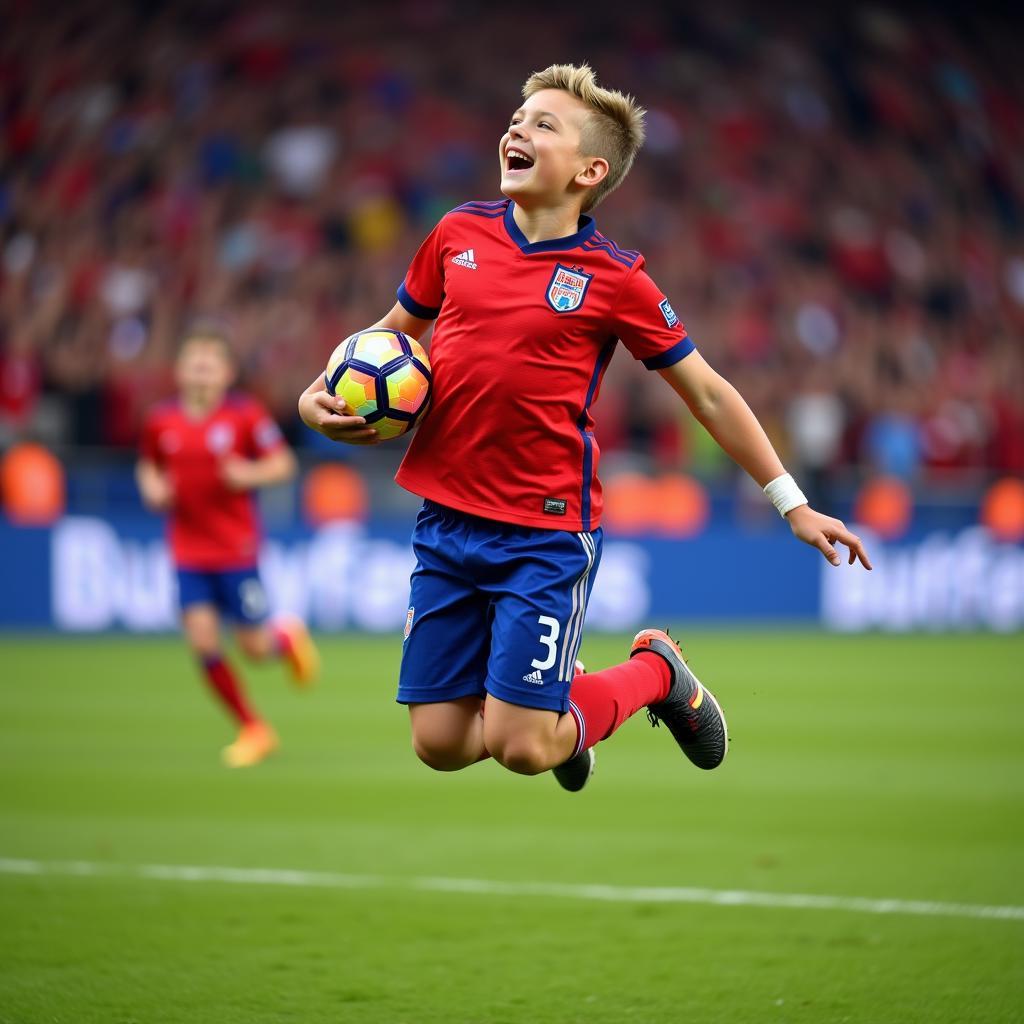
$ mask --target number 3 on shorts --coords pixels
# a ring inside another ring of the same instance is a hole
[[[557,642],[560,635],[560,624],[554,617],[542,615],[538,617],[538,623],[548,629],[548,633],[539,637],[540,642],[547,647],[548,651],[547,657],[543,660],[533,659],[531,665],[534,669],[543,670],[551,668],[555,662],[557,654]]]

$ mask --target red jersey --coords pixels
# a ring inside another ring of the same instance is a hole
[[[398,292],[400,304],[415,317],[437,318],[430,350],[433,378],[432,406],[413,438],[395,480],[406,489],[447,506],[495,520],[548,529],[591,530],[599,526],[603,502],[597,472],[599,454],[590,410],[618,340],[650,369],[667,368],[695,349],[665,296],[644,271],[644,259],[637,251],[623,250],[598,231],[592,218],[583,215],[576,235],[530,244],[514,221],[512,201],[468,203],[446,214],[420,247]]]
[[[139,455],[157,465],[169,475],[174,495],[168,526],[168,537],[174,562],[181,568],[222,572],[256,565],[260,540],[260,529],[254,493],[231,490],[220,476],[220,464],[229,454],[255,460],[284,445],[278,426],[258,402],[246,396],[229,394],[216,409],[199,419],[188,416],[177,399],[159,405],[148,415],[143,428]]]

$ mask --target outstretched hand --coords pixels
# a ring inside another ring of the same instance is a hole
[[[299,403],[300,416],[305,424],[332,440],[351,444],[364,445],[380,443],[376,429],[367,426],[365,418],[346,414],[347,405],[343,399],[330,395],[325,389],[313,392],[307,391],[301,397]]]
[[[849,548],[849,564],[853,564],[858,559],[866,569],[871,570],[872,566],[861,539],[846,527],[842,521],[824,515],[815,511],[808,505],[801,505],[787,513],[786,517],[794,535],[803,542],[819,549],[829,562],[836,566],[841,565],[841,556],[833,545],[840,542]]]

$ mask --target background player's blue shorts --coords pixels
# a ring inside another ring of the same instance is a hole
[[[602,532],[583,533],[522,527],[473,516],[427,501],[419,513],[412,541],[418,563],[412,575],[410,604],[397,698],[400,703],[432,703],[488,693],[513,704],[562,712],[568,711],[568,700],[587,604],[601,556]]]
[[[268,614],[268,602],[256,566],[239,570],[221,571],[201,571],[178,568],[177,572],[180,608],[184,610],[194,604],[212,604],[226,617],[243,626],[256,626],[265,621]]]

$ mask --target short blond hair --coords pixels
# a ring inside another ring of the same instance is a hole
[[[178,344],[178,352],[179,356],[187,347],[195,343],[212,344],[217,346],[227,361],[233,364],[237,361],[229,331],[221,321],[212,319],[201,319],[191,323],[180,337]]]
[[[632,96],[598,86],[594,71],[585,63],[581,65],[555,64],[531,75],[523,85],[522,94],[525,100],[541,90],[555,89],[567,92],[582,102],[591,112],[581,131],[580,150],[584,155],[601,157],[608,162],[609,170],[605,178],[590,191],[584,203],[583,210],[591,209],[620,184],[630,169],[645,137],[644,117],[646,112]]]

